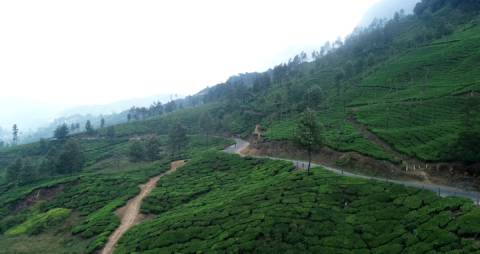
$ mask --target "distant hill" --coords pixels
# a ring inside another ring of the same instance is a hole
[[[147,107],[156,102],[166,103],[171,99],[179,99],[180,95],[156,95],[147,97],[125,100],[99,105],[86,105],[70,108],[62,111],[60,105],[38,102],[26,99],[16,98],[1,98],[0,103],[0,125],[3,129],[0,133],[0,141],[3,140],[8,143],[11,138],[10,128],[14,123],[18,125],[20,130],[19,137],[20,143],[27,143],[34,142],[42,138],[46,138],[50,137],[57,126],[63,123],[79,123],[83,126],[88,119],[95,125],[99,125],[102,116],[107,120],[109,125],[123,123],[126,118],[126,111],[132,107]],[[30,111],[33,107],[35,110],[35,115]]]
[[[66,110],[61,113],[62,116],[81,115],[86,115],[88,114],[93,115],[110,114],[115,113],[119,113],[132,107],[132,106],[141,107],[145,107],[149,106],[154,102],[161,101],[159,102],[165,103],[172,99],[178,99],[179,95],[173,95],[175,96],[167,95],[156,95],[153,96],[123,100],[111,103],[98,105],[85,105],[71,108]]]
[[[364,27],[370,25],[375,18],[382,19],[389,19],[393,17],[396,12],[402,9],[405,11],[405,14],[411,14],[415,5],[421,0],[381,0],[372,7],[367,12],[362,19],[358,26]]]

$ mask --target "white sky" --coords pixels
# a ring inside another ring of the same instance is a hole
[[[21,97],[25,99],[70,106],[82,104],[101,104],[133,97],[150,96],[156,94],[193,94],[204,88],[224,81],[230,76],[241,72],[263,71],[285,60],[302,50],[318,47],[326,41],[349,34],[375,0],[244,0],[238,1],[218,0],[125,1],[121,0],[42,1],[6,0],[0,2],[0,97]]]

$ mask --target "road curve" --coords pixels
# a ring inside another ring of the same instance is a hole
[[[448,186],[435,184],[431,183],[425,183],[417,181],[411,180],[390,180],[383,178],[368,176],[360,174],[348,172],[342,169],[316,163],[312,163],[312,166],[318,166],[337,174],[352,177],[393,183],[411,187],[433,191],[443,197],[453,196],[458,197],[466,198],[472,200],[475,204],[479,205],[480,199],[480,192],[474,191],[470,191]],[[245,149],[250,145],[249,142],[238,138],[234,138],[236,144],[226,148],[224,151],[228,153],[235,154],[243,155],[242,152]],[[304,161],[294,160],[274,157],[264,156],[252,156],[258,158],[266,158],[275,160],[279,160],[291,162],[296,165],[301,165],[309,162]]]

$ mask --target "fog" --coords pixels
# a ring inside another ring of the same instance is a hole
[[[216,1],[212,0],[200,1],[189,0],[177,1],[124,1],[120,0],[104,1],[48,1],[33,1],[0,1],[0,101],[0,126],[10,129],[13,123],[18,123],[21,130],[35,128],[73,108],[82,105],[107,104],[128,99],[150,97],[156,94],[193,94],[207,86],[211,86],[226,80],[229,76],[239,73],[265,70],[284,61],[303,50],[318,49],[325,41],[348,35],[360,21],[365,13],[378,0],[349,0],[321,1],[315,0],[275,1]]]

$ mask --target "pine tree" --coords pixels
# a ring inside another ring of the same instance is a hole
[[[58,140],[63,141],[67,139],[69,133],[69,129],[67,125],[66,124],[62,124],[55,129],[54,133],[54,137]]]
[[[101,118],[100,128],[104,128],[105,126],[105,119],[103,118]]]
[[[12,128],[12,132],[13,138],[12,137],[12,142],[15,146],[18,142],[18,136],[19,130],[17,124],[14,124]]]
[[[95,133],[95,131],[90,121],[91,120],[87,120],[85,127],[85,129],[88,135],[91,135]]]

